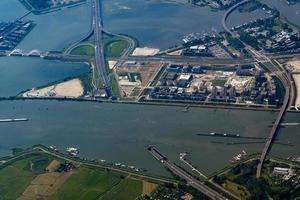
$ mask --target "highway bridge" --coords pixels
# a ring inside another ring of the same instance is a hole
[[[258,63],[261,63],[266,69],[277,77],[283,85],[285,89],[285,94],[282,106],[274,124],[273,125],[270,133],[266,141],[264,148],[263,148],[259,162],[257,166],[256,177],[258,178],[261,176],[263,164],[266,158],[266,157],[270,150],[273,142],[280,127],[280,124],[286,112],[294,103],[295,91],[292,79],[290,73],[286,70],[275,60],[271,59],[262,53],[255,50],[255,49],[248,45],[244,43],[246,49]]]
[[[233,33],[229,27],[228,27],[226,22],[229,16],[235,9],[244,4],[250,2],[250,0],[245,0],[243,1],[242,1],[229,8],[225,13],[222,18],[222,25],[225,31],[231,34],[232,36],[233,34]]]
[[[276,76],[280,81],[283,85],[285,89],[285,94],[282,106],[274,124],[273,125],[270,133],[266,141],[264,148],[263,148],[259,162],[257,166],[256,177],[258,178],[261,176],[263,164],[275,138],[285,113],[294,102],[293,101],[295,94],[295,92],[292,79],[288,71],[283,68],[279,63],[271,59],[261,52],[257,51],[249,45],[239,39],[243,43],[245,48],[256,62],[261,63],[268,71]],[[229,15],[238,7],[250,1],[251,0],[244,0],[232,7],[227,10],[222,19],[222,24],[225,31],[234,36],[234,34],[227,26],[226,21]]]
[[[288,107],[290,87],[286,87],[286,91],[283,105],[282,106],[275,122],[272,127],[271,132],[268,138],[267,139],[261,155],[259,162],[257,166],[256,176],[258,179],[261,175],[262,171],[263,163],[267,155],[276,136],[276,134],[280,126],[280,124],[285,113]]]
[[[193,177],[177,166],[173,163],[169,161],[167,157],[162,154],[159,150],[152,146],[151,146],[147,148],[149,149],[148,150],[154,158],[161,162],[162,164],[176,175],[183,179],[187,181],[188,184],[211,199],[216,200],[225,200],[228,198],[226,198],[214,190],[210,188]]]

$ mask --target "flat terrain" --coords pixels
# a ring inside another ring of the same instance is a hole
[[[62,97],[72,97],[77,98],[83,95],[84,93],[84,88],[82,83],[81,80],[77,79],[74,79],[57,84],[49,86],[44,88],[38,89],[34,89],[27,92],[22,95],[25,97],[47,97],[51,96]]]
[[[91,43],[85,42],[87,43],[83,43],[74,48],[70,53],[72,55],[81,55],[94,56],[94,45]]]
[[[150,195],[156,188],[157,184],[133,177],[125,173],[117,172],[102,168],[97,168],[81,165],[76,167],[69,171],[62,171],[58,172],[57,170],[64,161],[60,159],[58,160],[46,153],[34,153],[26,154],[26,156],[20,152],[19,157],[11,160],[4,164],[0,165],[0,200],[34,200],[38,199],[61,200],[72,200],[76,199],[87,200],[96,200],[100,199],[105,200],[132,200],[146,194]]]
[[[296,99],[295,106],[299,107],[300,105],[300,74],[294,74],[293,77],[295,82],[297,93],[297,97]]]
[[[156,54],[160,51],[159,49],[155,48],[143,47],[145,48],[136,48],[132,54],[134,56],[152,56]]]
[[[46,173],[38,175],[30,184],[23,193],[21,197],[17,199],[20,200],[34,200],[42,197],[43,198],[47,198],[55,194],[56,194],[59,189],[75,172],[61,173],[56,172],[52,172],[50,173]]]
[[[104,48],[105,56],[110,57],[119,57],[123,55],[123,54],[129,46],[129,45],[128,41],[123,38],[115,36],[113,37],[104,37]]]
[[[295,82],[297,92],[297,96],[295,104],[295,106],[300,106],[300,60],[298,59],[294,59],[296,60],[293,60],[287,63],[290,67],[290,68],[294,74],[293,73],[293,77]]]
[[[42,172],[47,167],[51,160],[50,156],[44,155],[42,156],[38,154],[34,154],[29,157],[25,157],[10,164],[3,168],[0,165],[0,195],[1,193],[0,200],[14,200],[21,196],[23,192],[27,187],[35,178],[38,174]]]

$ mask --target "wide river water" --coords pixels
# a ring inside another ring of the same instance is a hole
[[[207,133],[214,132],[239,134],[245,136],[267,136],[270,130],[269,126],[274,121],[276,114],[272,112],[193,108],[188,112],[182,112],[182,107],[136,105],[46,101],[0,101],[0,118],[14,118],[25,117],[31,119],[26,123],[0,123],[0,155],[8,155],[12,147],[26,147],[39,143],[47,145],[56,145],[62,150],[68,146],[75,146],[79,148],[82,156],[129,164],[148,169],[151,173],[167,175],[165,170],[146,151],[147,145],[155,145],[174,161],[179,162],[179,153],[185,151],[190,153],[189,160],[205,173],[210,173],[225,166],[233,156],[245,149],[249,153],[259,152],[262,148],[263,143],[247,144],[248,140],[204,137],[197,136],[197,133]],[[129,34],[140,40],[141,46],[149,46],[163,48],[179,43],[183,35],[188,33],[206,31],[215,28],[220,30],[220,20],[223,12],[213,12],[206,8],[201,8],[158,0],[104,0],[104,19],[105,27],[110,31]],[[10,57],[0,59],[0,96],[12,96],[23,90],[61,80],[67,77],[79,75],[88,72],[88,67],[84,64],[68,63],[30,58]],[[18,47],[24,49],[59,50],[80,38],[86,33],[90,22],[90,5],[86,4],[81,6],[39,16],[30,15],[25,18],[34,20],[37,24],[33,32],[28,35]],[[285,128],[280,131],[279,137],[282,142],[293,142],[294,147],[275,144],[272,153],[283,157],[290,156],[300,156],[300,128]],[[1,21],[13,20],[25,14],[26,10],[15,0],[0,0],[0,17]],[[295,122],[299,121],[299,114],[290,114],[286,117],[288,121]],[[215,143],[216,142],[233,142],[242,143],[234,145]]]

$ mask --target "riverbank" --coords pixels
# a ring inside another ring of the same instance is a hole
[[[117,168],[99,161],[91,161],[72,157],[41,145],[36,145],[25,150],[21,149],[15,149],[14,155],[10,157],[0,158],[0,178],[6,182],[0,181],[1,193],[5,198],[12,199],[24,199],[42,197],[53,199],[64,197],[65,200],[82,198],[89,194],[89,199],[97,199],[101,193],[102,198],[118,198],[127,199],[136,198],[142,195],[149,195],[160,185],[166,183],[177,184],[174,180],[151,176],[144,175],[127,169]],[[83,182],[80,187],[74,186],[75,181]],[[112,192],[116,187],[118,188],[117,192]],[[152,186],[146,190],[142,188]],[[9,180],[3,179],[3,177],[8,177]],[[30,163],[30,168],[25,167]],[[72,193],[67,192],[72,188]],[[97,179],[97,184],[94,180]],[[113,184],[108,182],[113,181]]]
[[[35,88],[29,91],[22,94],[23,97],[37,97],[35,98],[44,97],[59,97],[74,98],[78,98],[84,95],[84,89],[83,84],[80,79],[76,78],[77,79],[73,79],[60,83],[56,84],[43,88],[35,89]]]

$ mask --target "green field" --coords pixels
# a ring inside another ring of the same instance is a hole
[[[141,180],[137,180],[126,178],[123,180],[111,190],[100,199],[103,200],[133,200],[142,195],[143,186],[143,182]]]
[[[248,199],[250,196],[250,194],[248,190],[243,186],[237,184],[231,181],[226,181],[225,186],[226,190],[227,189],[236,195],[244,199]]]
[[[30,183],[39,173],[44,172],[44,170],[48,165],[51,162],[52,158],[47,155],[34,154],[29,157],[24,157],[20,159],[15,162],[9,164],[3,168],[0,168],[0,200],[14,200],[18,198],[23,192]]]
[[[94,47],[92,43],[83,43],[79,45],[70,52],[71,55],[81,55],[94,56]]]
[[[71,177],[63,186],[56,195],[49,199],[54,200],[60,200],[86,199],[86,200],[99,198],[100,196],[109,191],[116,185],[121,181],[120,174],[104,170],[98,169],[94,169],[83,167],[77,169],[76,174]]]
[[[128,42],[124,40],[115,40],[110,42],[105,45],[105,55],[109,57],[118,57],[122,56],[122,55],[124,52],[127,47],[128,49]]]
[[[228,80],[224,80],[216,79],[211,81],[213,86],[218,86],[223,87],[227,81]]]
[[[121,92],[120,91],[118,82],[115,77],[112,77],[111,82],[112,87],[112,91],[114,95],[114,96],[119,97],[121,97]]]
[[[108,37],[104,37],[103,42],[104,40],[104,48],[105,56],[110,57],[118,57],[122,56],[122,55],[129,46],[129,44],[127,40],[121,37],[113,36],[114,37],[110,37],[106,36]]]
[[[135,178],[130,176],[126,173],[113,171],[108,169],[96,167],[90,167],[77,163],[75,169],[72,170],[72,174],[62,184],[55,193],[47,197],[43,196],[42,199],[57,200],[96,200],[100,199],[105,200],[135,200],[143,194],[143,179]],[[26,189],[37,176],[43,174],[43,175],[47,174],[46,169],[49,164],[55,159],[58,160],[53,156],[51,156],[47,153],[38,152],[32,153],[28,153],[24,152],[24,154],[20,153],[18,157],[4,164],[0,164],[0,200],[14,200],[21,196]],[[25,154],[27,156],[21,156]],[[62,162],[62,159],[58,159]]]

